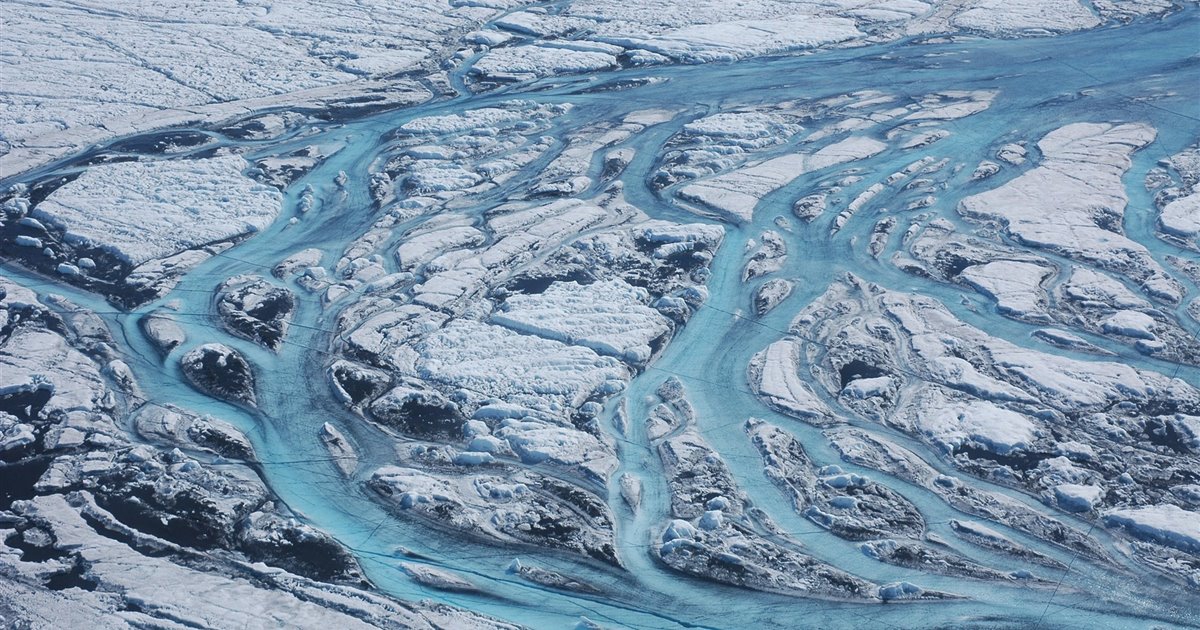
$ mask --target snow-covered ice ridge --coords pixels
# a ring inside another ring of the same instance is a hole
[[[792,627],[798,618],[818,627],[1185,626],[1200,624],[1200,253],[1196,204],[1200,167],[1194,34],[1200,8],[1149,1],[934,2],[882,0],[622,3],[594,0],[544,4],[458,0],[447,3],[219,3],[183,10],[173,2],[6,4],[6,43],[0,218],[0,625],[43,627]]]

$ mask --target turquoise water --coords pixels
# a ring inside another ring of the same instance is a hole
[[[945,522],[960,515],[927,490],[847,465],[899,491],[920,508],[931,527],[963,554],[998,569],[1027,569],[1063,585],[1057,590],[957,580],[877,563],[792,511],[789,501],[761,474],[761,462],[740,426],[752,414],[796,433],[818,465],[841,462],[819,431],[768,410],[749,393],[744,371],[751,356],[782,335],[792,317],[842,272],[852,272],[889,288],[935,296],[963,320],[1018,345],[1095,360],[1048,347],[1029,336],[1036,327],[997,316],[988,301],[957,288],[910,276],[866,254],[865,243],[886,199],[869,205],[832,238],[828,236],[832,212],[785,235],[791,256],[780,276],[798,279],[794,294],[766,317],[753,321],[733,314],[748,311],[752,287],[739,282],[746,240],[760,235],[821,177],[817,172],[765,198],[752,224],[728,228],[727,241],[712,263],[711,299],[626,394],[633,430],[619,446],[622,470],[637,474],[645,484],[642,510],[635,516],[611,493],[626,572],[610,571],[549,554],[503,549],[454,538],[388,515],[360,482],[372,469],[395,458],[387,438],[335,401],[323,371],[337,307],[322,309],[318,297],[298,290],[299,306],[286,343],[277,355],[220,331],[211,313],[212,291],[223,279],[239,273],[263,273],[291,252],[310,247],[325,249],[327,267],[376,219],[367,191],[367,168],[381,154],[385,134],[413,118],[482,106],[512,97],[578,105],[555,124],[564,131],[645,109],[666,108],[685,113],[628,140],[637,157],[622,176],[628,200],[653,217],[686,221],[700,220],[646,186],[664,141],[690,119],[726,108],[829,96],[869,89],[910,97],[943,90],[996,90],[998,95],[988,111],[942,125],[952,136],[916,152],[891,149],[858,165],[874,175],[843,193],[848,200],[867,185],[927,154],[966,165],[930,210],[966,227],[952,211],[958,198],[998,185],[1014,168],[982,183],[968,182],[971,170],[1003,143],[1030,140],[1071,121],[1145,121],[1159,130],[1156,142],[1138,155],[1126,181],[1131,197],[1126,230],[1165,265],[1166,254],[1195,255],[1153,238],[1154,211],[1140,181],[1155,162],[1200,138],[1200,11],[1189,10],[1168,18],[1050,39],[919,44],[911,42],[728,65],[629,70],[582,78],[553,79],[482,95],[470,95],[332,126],[313,136],[246,145],[253,156],[315,143],[343,145],[339,152],[289,189],[284,219],[292,215],[300,190],[312,184],[319,205],[294,226],[282,220],[262,234],[197,267],[166,297],[126,314],[71,288],[54,289],[105,315],[149,399],[219,416],[248,431],[270,486],[291,509],[353,549],[378,589],[400,598],[444,601],[538,628],[572,627],[582,616],[616,627],[1028,627],[1113,628],[1200,624],[1200,598],[1130,563],[1122,573],[1077,558],[1066,576],[956,542]],[[666,515],[669,501],[659,464],[641,428],[646,396],[672,373],[683,380],[698,413],[698,429],[723,454],[745,493],[814,555],[870,580],[902,580],[966,595],[968,600],[947,603],[872,605],[803,600],[717,586],[668,572],[651,557],[651,534]],[[219,341],[238,348],[258,366],[260,411],[254,413],[213,400],[182,383],[177,354],[205,341]],[[136,327],[140,315],[177,299],[190,342],[163,362]],[[485,594],[451,594],[423,588],[398,569],[398,548],[421,554],[422,561],[459,572],[479,585]],[[606,590],[602,596],[578,596],[537,587],[505,572],[515,557],[584,578]],[[357,479],[343,480],[316,436],[323,422],[331,422],[358,444],[364,462]],[[1124,346],[1088,337],[1118,353],[1122,362],[1200,383],[1200,370],[1149,359]],[[613,78],[658,77],[667,81],[622,91],[588,92],[589,88]],[[1067,553],[1010,530],[1009,535],[1065,563],[1073,561]],[[950,471],[922,444],[891,434],[945,472]],[[1181,308],[1175,314],[1194,335],[1200,328]],[[484,212],[504,190],[480,199],[473,211]],[[6,266],[4,273],[27,283],[45,283]],[[1044,510],[1033,498],[978,482]],[[341,170],[350,176],[344,192],[332,182]],[[893,251],[907,223],[902,218],[887,252]],[[1098,528],[1093,534],[1107,544],[1113,540]],[[1184,281],[1190,300],[1200,288]]]

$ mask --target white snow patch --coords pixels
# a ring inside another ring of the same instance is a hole
[[[1200,513],[1192,512],[1170,504],[1162,504],[1151,506],[1111,510],[1105,514],[1105,520],[1108,524],[1124,526],[1135,536],[1146,538],[1187,551],[1200,551]]]
[[[526,404],[565,414],[568,408],[576,408],[597,392],[611,394],[622,390],[630,375],[629,370],[616,359],[600,356],[590,349],[514,332],[499,326],[461,319],[453,321],[414,345],[418,357],[414,365],[417,376],[427,380],[465,389],[477,395],[490,396],[517,403]]]
[[[688,63],[702,63],[718,61],[732,61],[749,57],[807,49],[850,40],[862,35],[853,20],[836,17],[791,16],[770,20],[735,20],[712,24],[695,24],[653,35],[635,36],[611,35],[593,38],[628,48],[642,49]]]
[[[882,395],[886,393],[890,389],[892,382],[892,378],[885,376],[879,376],[881,377],[857,379],[852,381],[843,388],[842,393],[857,399],[864,399]]]
[[[1122,283],[1108,275],[1082,266],[1076,266],[1067,282],[1061,287],[1066,296],[1084,303],[1121,309],[1133,309],[1150,308],[1150,303],[1130,290]]]
[[[1102,499],[1104,492],[1102,488],[1094,485],[1074,484],[1059,484],[1054,489],[1055,499],[1058,505],[1064,509],[1074,512],[1086,512],[1092,510]]]
[[[974,265],[963,270],[960,277],[980,291],[997,301],[997,310],[1002,313],[1027,318],[1037,316],[1048,318],[1044,313],[1044,292],[1041,287],[1041,283],[1054,272],[1051,268],[1033,263],[1005,260],[998,260],[981,265]]]
[[[1077,123],[1064,126],[1045,135],[1037,145],[1044,157],[1042,164],[995,189],[965,198],[959,204],[959,212],[966,217],[1000,222],[1015,239],[1032,246],[1049,248],[1065,255],[1110,269],[1122,271],[1152,287],[1157,294],[1177,302],[1182,291],[1166,274],[1144,246],[1118,232],[1100,227],[1105,221],[1119,226],[1127,201],[1122,175],[1131,167],[1130,154],[1153,141],[1156,130],[1144,124],[1123,124]]]
[[[595,51],[586,51],[534,45],[510,47],[494,49],[484,54],[472,67],[472,72],[489,77],[502,77],[529,78],[549,76],[557,74],[590,72],[611,69],[617,67],[617,58],[610,53]]]
[[[1102,329],[1107,333],[1113,333],[1141,339],[1153,340],[1157,337],[1151,330],[1156,321],[1150,316],[1144,313],[1128,310],[1120,310],[1101,322]]]
[[[938,408],[921,410],[917,417],[918,428],[933,441],[948,451],[952,451],[965,444],[972,443],[1000,455],[1005,455],[1017,450],[1028,448],[1036,437],[1036,425],[1022,414],[1005,409],[986,401],[970,401],[962,403],[954,403]]]
[[[1200,234],[1200,190],[1172,201],[1162,208],[1159,218],[1163,231],[1186,238],[1193,238]]]
[[[1088,8],[1076,0],[973,0],[967,9],[955,16],[951,21],[954,26],[999,35],[1017,34],[1029,31],[1038,32],[1067,32],[1096,27],[1100,22]]]

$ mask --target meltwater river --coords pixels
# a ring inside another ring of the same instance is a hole
[[[512,98],[577,105],[554,123],[563,131],[649,108],[685,112],[625,142],[637,155],[622,177],[628,200],[654,218],[701,221],[646,185],[664,141],[690,119],[725,108],[836,95],[867,89],[908,96],[948,90],[994,89],[999,94],[988,110],[943,125],[952,133],[928,152],[968,166],[931,210],[967,228],[953,211],[958,198],[979,190],[967,182],[971,170],[1000,140],[1035,139],[1065,123],[1085,121],[1145,121],[1158,130],[1156,142],[1136,155],[1126,181],[1130,197],[1125,229],[1165,266],[1166,255],[1196,256],[1153,237],[1154,207],[1141,182],[1154,163],[1200,139],[1200,10],[1189,9],[1164,19],[1046,39],[999,41],[973,39],[936,43],[904,42],[802,56],[754,60],[734,64],[617,71],[584,77],[549,79],[479,95],[468,95],[333,125],[314,136],[244,144],[249,156],[269,155],[310,144],[341,145],[340,151],[288,189],[283,217],[263,233],[197,267],[167,296],[127,314],[67,286],[53,289],[105,315],[148,399],[230,420],[252,438],[268,484],[291,509],[353,550],[378,589],[402,599],[430,598],[538,628],[568,628],[584,617],[606,626],[635,628],[954,627],[969,622],[988,627],[1118,628],[1200,624],[1200,599],[1131,564],[1122,576],[1014,531],[1005,533],[1073,567],[1067,575],[1043,568],[1046,579],[1063,579],[1059,590],[938,577],[879,563],[802,517],[762,474],[761,461],[740,426],[749,415],[767,419],[798,435],[817,464],[837,464],[891,486],[918,506],[934,532],[953,540],[947,521],[964,516],[924,489],[843,463],[819,431],[767,409],[749,392],[744,371],[752,355],[782,335],[792,317],[842,272],[852,272],[888,288],[934,296],[965,321],[1013,343],[1093,361],[1096,357],[1047,348],[1030,336],[1035,327],[1000,317],[988,301],[955,287],[911,276],[865,253],[864,243],[878,217],[864,212],[830,238],[828,215],[785,234],[790,256],[780,276],[798,279],[796,292],[766,317],[752,321],[733,314],[748,311],[751,287],[740,282],[744,243],[774,225],[811,181],[803,178],[766,198],[752,223],[728,228],[727,239],[712,263],[711,298],[652,366],[634,380],[627,393],[632,429],[619,448],[621,471],[637,472],[645,484],[642,510],[635,516],[612,491],[619,546],[628,572],[607,572],[552,555],[502,549],[465,541],[395,517],[361,483],[374,468],[395,459],[388,439],[333,399],[324,372],[336,310],[302,290],[287,341],[277,354],[227,334],[217,325],[212,306],[214,288],[230,275],[265,272],[290,253],[315,246],[324,249],[328,266],[376,219],[367,190],[368,166],[378,156],[387,133],[415,117],[470,109]],[[791,598],[718,586],[670,572],[651,557],[651,532],[667,515],[669,500],[660,467],[641,427],[646,398],[670,374],[681,378],[697,411],[699,431],[722,453],[749,498],[818,557],[875,582],[903,580],[968,596],[959,602],[868,605]],[[178,368],[178,352],[163,361],[137,328],[139,316],[175,300],[191,342],[220,341],[243,351],[258,367],[260,411],[253,413],[215,400],[188,387]],[[484,594],[451,594],[422,587],[400,570],[398,548],[420,554],[421,561],[458,572],[478,584]],[[505,571],[517,557],[600,584],[610,595],[580,596],[538,587]],[[316,436],[324,422],[331,422],[363,448],[359,478],[343,479]],[[1088,337],[1138,368],[1165,372],[1200,385],[1200,370],[1158,361],[1097,337]],[[887,174],[910,164],[914,155],[887,151],[857,166]],[[317,205],[295,226],[287,223],[306,184],[316,191]],[[980,548],[960,548],[968,556],[1000,569],[1025,568]],[[604,82],[647,77],[666,79],[613,92],[594,89]],[[890,436],[950,472],[925,446],[896,433]],[[507,192],[502,186],[468,210],[482,214]],[[976,482],[1045,511],[1037,501],[1009,489]],[[44,281],[5,266],[6,276],[44,288]],[[1180,309],[1177,314],[1191,334],[1200,335],[1200,326]],[[1200,294],[1200,287],[1183,280],[1190,300]],[[349,177],[343,190],[333,180],[343,170]],[[1098,527],[1092,532],[1105,544],[1113,541]]]

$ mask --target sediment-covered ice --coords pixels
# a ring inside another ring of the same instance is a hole
[[[1195,364],[1200,360],[1200,343],[1169,310],[1158,308],[1147,298],[1127,286],[1134,282],[1095,268],[1084,262],[1058,263],[1024,249],[960,233],[948,222],[938,219],[915,229],[918,234],[909,245],[912,258],[901,252],[893,254],[892,263],[909,273],[967,285],[996,301],[996,312],[1011,318],[1037,324],[1052,324],[1100,335],[1131,346],[1141,353],[1182,363]],[[1059,347],[1072,347],[1098,354],[1105,353],[1082,339],[1070,340],[1063,331],[1050,336],[1047,332],[1034,333]]]
[[[255,457],[252,445],[242,432],[226,422],[212,417],[201,417],[178,408],[146,405],[137,411],[132,418],[134,428],[138,436],[171,448],[182,447],[244,461],[254,461]]]
[[[295,306],[295,299],[290,290],[272,284],[261,276],[237,276],[222,283],[217,297],[217,310],[223,324],[234,334],[257,342],[271,349],[278,349],[287,332],[290,317]]]
[[[979,546],[994,550],[1013,557],[1029,560],[1052,568],[1061,570],[1067,568],[1063,564],[1048,556],[1024,546],[994,529],[978,521],[951,520],[949,524],[956,535]]]
[[[956,477],[942,474],[914,453],[886,439],[859,429],[835,429],[826,434],[845,460],[893,475],[925,487],[953,507],[966,513],[986,518],[1073,550],[1092,558],[1103,560],[1109,558],[1098,542],[1086,534],[1002,494],[979,489]]]
[[[751,506],[722,458],[694,428],[683,427],[682,431],[661,439],[657,445],[670,489],[670,515],[673,519],[660,528],[661,545],[656,548],[656,556],[672,569],[706,579],[748,588],[792,595],[870,600],[879,597],[878,587],[806,555],[776,537],[769,538],[759,533],[759,527],[774,527],[762,522],[763,515]]]
[[[353,474],[358,465],[358,455],[352,443],[335,427],[328,422],[323,424],[320,430],[319,437],[326,447],[335,464],[342,473],[348,477]]]
[[[1200,406],[1200,391],[1180,379],[1110,361],[1082,361],[1017,346],[963,323],[933,299],[890,291],[851,278],[835,286],[796,317],[792,326],[801,347],[809,339],[822,343],[822,359],[810,368],[815,381],[857,414],[909,433],[935,445],[948,460],[964,472],[1023,489],[1055,507],[1095,519],[1109,510],[1144,504],[1162,496],[1161,475],[1194,464],[1195,451],[1178,446],[1166,436],[1190,434],[1184,417]],[[846,384],[881,378],[881,386],[849,392]],[[1144,556],[1153,567],[1163,555],[1161,550]],[[1026,525],[1044,529],[1037,519],[1019,517]],[[917,464],[909,459],[901,468],[911,474]],[[876,341],[881,337],[895,340],[882,349]],[[877,440],[871,448],[877,455],[885,450]],[[792,369],[805,364],[791,358]],[[957,480],[946,487],[966,487]]]
[[[1119,553],[1193,587],[1200,583],[1194,516],[1199,508],[1200,396],[1185,365],[1176,379],[1164,362],[1197,363],[1194,235],[1195,158],[1187,150],[1160,162],[1146,177],[1158,216],[1124,215],[1126,173],[1154,134],[1146,122],[1071,124],[1034,141],[1000,129],[1018,128],[1028,80],[994,73],[985,87],[922,93],[926,82],[969,86],[986,50],[1014,48],[976,38],[1059,34],[1169,10],[1160,0],[967,2],[821,0],[721,2],[584,0],[531,6],[519,0],[348,4],[240,3],[189,16],[175,0],[113,8],[89,0],[69,5],[15,5],[7,45],[15,89],[0,95],[0,170],[7,174],[77,154],[3,193],[4,255],[135,312],[115,337],[86,309],[0,281],[0,538],[0,609],[56,626],[247,626],[264,607],[284,626],[509,627],[450,605],[393,601],[376,591],[417,589],[541,622],[579,614],[627,626],[664,601],[658,622],[694,624],[691,594],[741,589],[869,602],[953,597],[890,578],[917,573],[1042,585],[1024,566],[1030,562],[1064,573],[1063,606]],[[877,65],[898,75],[870,90],[799,73],[753,86],[764,67],[823,69],[823,60],[758,60],[712,70],[730,84],[693,87],[695,69],[644,66],[729,61],[853,45],[829,71]],[[737,377],[712,349],[716,332],[743,346],[750,403],[825,429],[832,453],[812,427],[713,417],[740,408],[715,382],[689,401],[683,383],[713,370]],[[1074,114],[1124,95],[1066,84],[1037,108]],[[1035,595],[961,582],[972,598],[1014,614]],[[686,211],[737,223],[733,252],[718,222],[686,223]],[[224,253],[275,220],[281,208],[296,210],[289,224]],[[403,523],[358,523],[372,500]],[[1173,147],[1179,138],[1156,109],[1140,108]],[[471,566],[442,567],[439,550],[464,549]],[[651,393],[644,380],[660,369],[679,373]],[[1031,58],[1029,76],[1066,76]],[[161,378],[139,384],[133,374],[158,366]],[[679,333],[696,334],[675,351],[663,351]],[[506,607],[533,591],[538,607]],[[716,625],[747,622],[742,606]],[[279,351],[229,340],[231,332]],[[1146,233],[1165,241],[1139,251]],[[693,352],[712,361],[686,368]]]
[[[22,522],[32,529],[42,528],[53,536],[53,549],[66,557],[66,561],[24,562],[7,553],[2,557],[11,577],[0,586],[0,598],[23,619],[52,626],[79,623],[94,627],[115,628],[185,624],[197,627],[226,627],[258,623],[265,608],[278,622],[295,625],[324,624],[347,628],[370,628],[391,623],[430,629],[447,625],[476,628],[495,627],[498,622],[463,610],[430,603],[413,604],[391,600],[358,588],[328,584],[249,562],[213,557],[203,566],[193,566],[196,552],[126,527],[90,499],[53,494],[30,501],[21,507]],[[62,597],[40,585],[45,576],[61,575],[83,587],[106,595]],[[187,594],[182,596],[179,584],[188,584]]]
[[[146,336],[164,356],[187,341],[187,333],[166,309],[150,313],[139,319],[139,327]]]
[[[762,316],[770,312],[790,295],[793,289],[793,282],[782,278],[772,278],[760,285],[756,291],[753,300],[754,310],[757,315]]]
[[[224,344],[218,343],[207,343],[192,349],[180,358],[180,366],[185,377],[197,388],[216,397],[253,406],[256,404],[257,396],[253,369],[250,363],[240,352]]]
[[[836,466],[818,467],[811,460],[798,440],[781,429],[758,419],[750,419],[745,427],[764,462],[764,473],[790,496],[795,510],[841,537],[854,540],[900,536],[919,539],[924,533],[924,519],[916,507],[901,495],[863,476],[844,472]]]
[[[957,554],[925,544],[925,520],[916,507],[900,494],[862,475],[844,472],[839,466],[816,467],[796,438],[763,420],[751,419],[746,424],[746,429],[763,459],[764,471],[770,480],[791,496],[793,506],[799,512],[841,538],[867,541],[861,546],[863,553],[882,562],[949,575],[987,580],[1014,580],[1016,575],[983,566]]]
[[[110,628],[161,626],[227,627],[260,624],[264,608],[278,622],[291,625],[324,624],[340,627],[377,627],[391,623],[416,628],[494,626],[493,620],[445,605],[401,602],[363,588],[364,577],[354,557],[329,535],[300,521],[279,503],[251,465],[255,453],[245,435],[226,422],[166,405],[145,403],[131,372],[111,357],[111,337],[95,314],[60,299],[41,298],[0,278],[0,317],[8,334],[0,342],[0,360],[19,351],[23,363],[0,368],[0,399],[16,416],[0,412],[0,447],[6,462],[5,495],[0,514],[7,526],[0,547],[0,601],[6,620],[42,627],[79,626]],[[63,369],[73,373],[69,384],[58,377]],[[32,370],[34,389],[26,387],[27,370]],[[110,340],[102,346],[94,341],[102,336]]]
[[[494,542],[521,543],[572,552],[612,564],[620,564],[613,545],[612,517],[605,504],[592,494],[549,476],[502,466],[484,464],[477,470],[424,470],[402,466],[383,467],[373,473],[369,485],[393,504],[401,515],[410,515],[439,526]]]
[[[787,248],[786,243],[778,232],[769,229],[761,235],[757,246],[750,253],[750,257],[743,269],[742,280],[746,281],[753,278],[765,276],[779,271],[787,260]]]

